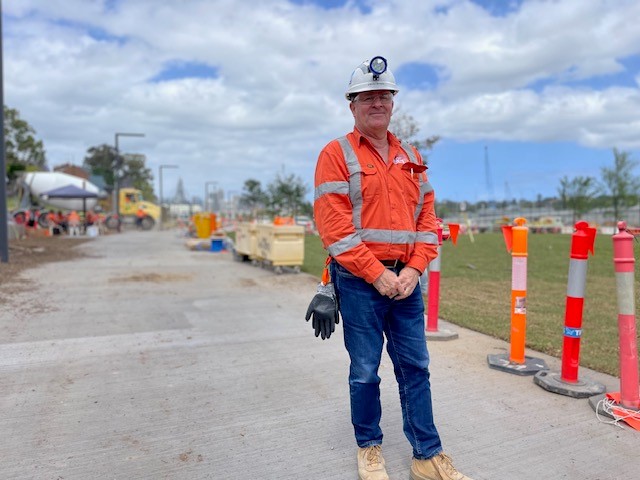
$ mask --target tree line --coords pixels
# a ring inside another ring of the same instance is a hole
[[[251,211],[253,215],[312,215],[312,205],[304,199],[309,190],[300,177],[283,172],[276,175],[275,179],[264,187],[258,180],[250,179],[245,182],[240,202],[243,207]],[[111,191],[114,187],[116,171],[120,178],[120,185],[139,189],[147,200],[158,201],[152,187],[153,175],[150,169],[146,167],[144,154],[118,154],[114,146],[104,144],[88,148],[82,166],[92,174],[102,178],[106,191]],[[4,106],[4,114],[5,152],[6,156],[6,174],[10,184],[15,181],[22,172],[48,170],[46,151],[42,140],[37,139],[35,129],[25,120],[21,118],[18,110]],[[176,197],[187,198],[180,179]]]
[[[108,192],[114,189],[115,172],[120,173],[120,186],[128,186],[141,190],[144,198],[155,201],[155,196],[153,190],[153,176],[150,169],[145,166],[145,156],[140,154],[118,154],[114,146],[105,144],[91,147],[87,151],[82,165],[91,175],[100,176],[104,182],[104,187]],[[18,110],[4,105],[4,125],[6,176],[11,187],[22,172],[37,171],[48,171],[48,163],[43,141],[36,138],[36,130],[26,120],[22,119]]]
[[[590,210],[597,208],[609,209],[612,213],[612,220],[617,221],[622,210],[640,203],[640,178],[633,173],[639,162],[631,158],[631,154],[614,148],[613,153],[614,159],[612,167],[602,167],[600,180],[590,176],[562,177],[557,191],[558,197],[543,198],[540,194],[535,201],[522,199],[518,201],[514,199],[492,204],[488,201],[482,201],[470,204],[465,203],[465,209],[469,212],[483,211],[490,207],[504,210],[510,207],[522,209],[550,207],[554,209],[568,209],[572,211],[574,222]],[[414,119],[408,114],[396,111],[389,128],[400,138],[408,141],[418,148],[427,162],[429,153],[441,137],[432,136],[422,140],[418,139],[419,128]],[[460,202],[444,201],[436,201],[436,211],[439,216],[443,217],[460,212]]]
[[[633,173],[639,162],[631,158],[631,153],[613,148],[613,166],[600,168],[601,175],[599,179],[589,176],[562,177],[557,188],[557,196],[545,197],[538,195],[535,200],[523,199],[508,199],[498,202],[493,202],[485,200],[472,203],[464,202],[465,211],[471,214],[484,211],[488,209],[503,210],[525,210],[535,208],[553,210],[569,210],[572,214],[573,222],[577,221],[585,214],[594,209],[603,209],[610,212],[611,220],[615,222],[620,218],[620,212],[630,207],[640,204],[640,178]],[[436,202],[436,210],[441,218],[456,215],[461,211],[460,202],[443,200]]]
[[[629,153],[613,148],[613,166],[601,168],[601,175],[599,179],[587,176],[561,177],[557,192],[559,196],[543,198],[539,195],[536,200],[506,200],[490,206],[504,209],[511,206],[517,208],[549,207],[556,209],[571,209],[575,220],[593,208],[611,209],[613,220],[618,219],[620,210],[640,203],[640,178],[633,173],[639,163]],[[283,171],[277,174],[274,180],[263,187],[260,181],[252,178],[245,180],[240,198],[241,207],[255,217],[262,215],[313,215],[312,203],[304,199],[311,188],[298,176]],[[141,190],[145,198],[156,201],[152,183],[153,177],[151,170],[145,166],[145,155],[135,154],[118,155],[114,146],[104,144],[88,148],[82,165],[93,175],[102,176],[107,190],[114,188],[115,172],[119,173],[122,186],[130,186]],[[4,121],[6,176],[12,183],[22,171],[47,170],[47,159],[43,141],[37,138],[35,130],[27,121],[21,118],[18,110],[4,106]],[[418,148],[427,163],[429,154],[439,140],[439,136],[419,137],[419,127],[411,115],[395,110],[390,127],[395,135],[411,143]],[[460,211],[460,202],[442,200],[436,202],[436,210],[442,218]],[[487,200],[466,205],[468,212],[482,211],[489,206]]]
[[[302,179],[294,174],[287,174],[283,171],[277,174],[274,180],[264,188],[259,180],[249,179],[244,182],[243,188],[240,198],[241,207],[246,210],[251,218],[257,218],[263,216],[273,217],[278,215],[295,217],[299,215],[313,217],[313,209],[312,204],[304,199],[309,189]]]

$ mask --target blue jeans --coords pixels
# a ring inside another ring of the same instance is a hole
[[[398,383],[403,419],[403,430],[413,449],[413,456],[418,459],[430,458],[442,451],[441,440],[434,424],[428,366],[429,360],[424,329],[424,306],[419,286],[407,299],[396,301],[381,295],[374,287],[361,278],[355,276],[333,260],[330,267],[343,321],[344,341],[351,360],[349,377],[351,413],[357,444],[360,448],[381,444],[383,436],[380,426],[381,408],[378,370],[384,341],[383,333],[387,340],[387,351],[394,365],[394,372]]]

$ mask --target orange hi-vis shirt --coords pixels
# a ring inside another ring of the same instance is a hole
[[[69,213],[68,218],[67,220],[69,225],[74,226],[79,225],[80,221],[80,217],[76,211],[73,211]]]
[[[353,274],[372,284],[384,271],[385,267],[379,260],[398,260],[422,273],[430,261],[437,257],[438,242],[433,190],[425,173],[426,168],[418,151],[412,146],[388,132],[389,152],[388,162],[383,159],[371,144],[355,127],[347,136],[332,141],[320,152],[315,173],[314,218],[324,247],[332,257]]]

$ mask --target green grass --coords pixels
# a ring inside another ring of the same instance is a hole
[[[488,233],[474,236],[475,242],[471,242],[468,236],[460,236],[457,247],[446,241],[442,249],[440,317],[458,325],[508,341],[510,337],[511,256],[507,251],[501,233]],[[529,234],[528,239],[529,248],[527,280],[527,318],[526,347],[558,357],[561,357],[571,235]],[[611,237],[600,234],[596,238],[595,255],[589,257],[581,340],[580,365],[617,376],[619,376],[617,302]],[[305,235],[305,258],[302,270],[320,278],[326,255],[318,237],[314,235]],[[635,248],[637,257],[640,245],[636,243]],[[636,292],[640,291],[640,285],[636,280]]]
[[[320,279],[325,263],[327,257],[327,253],[323,247],[319,236],[315,235],[305,234],[304,259],[301,269],[303,271],[312,274]]]

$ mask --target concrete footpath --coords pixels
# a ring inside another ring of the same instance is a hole
[[[79,247],[89,255],[73,262],[43,265],[24,274],[34,283],[0,308],[0,479],[209,479],[232,480],[263,479],[357,480],[354,442],[349,412],[348,359],[342,343],[342,324],[328,341],[316,339],[303,317],[318,280],[306,274],[280,273],[233,261],[231,254],[189,250],[175,231],[131,232],[97,238]],[[599,422],[588,402],[546,392],[527,378],[487,368],[486,355],[509,351],[507,343],[449,324],[460,335],[458,340],[429,343],[435,417],[446,450],[459,469],[475,480],[627,480],[640,478],[640,432]],[[398,393],[390,360],[385,351],[381,368],[384,442],[383,449],[391,480],[409,480],[410,447],[403,435]],[[600,381],[611,391],[618,390],[618,379],[582,369],[579,376]],[[552,370],[559,370],[559,360],[530,351],[526,354],[544,358]]]

